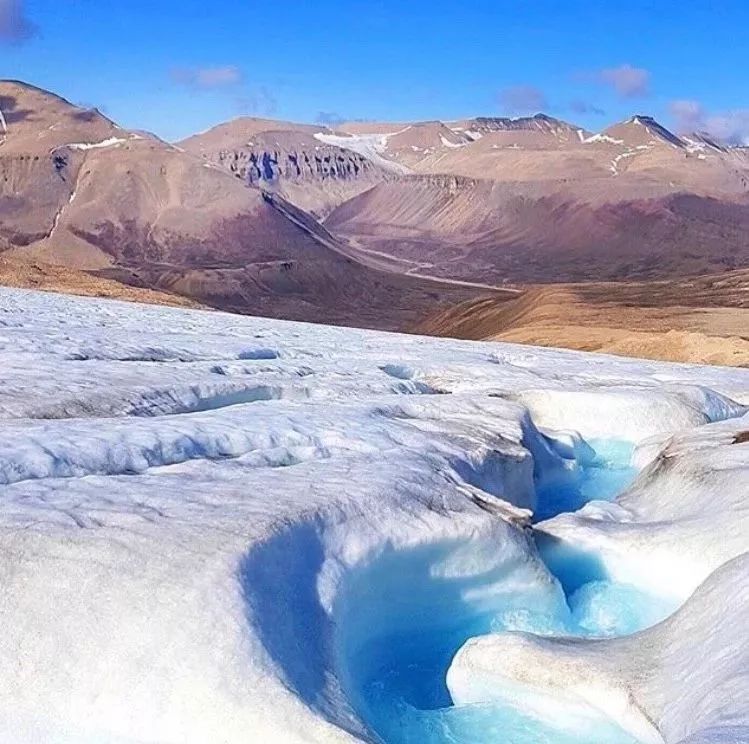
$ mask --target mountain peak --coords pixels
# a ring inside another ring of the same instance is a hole
[[[519,117],[476,117],[473,121],[474,127],[480,131],[540,131],[550,133],[577,131],[576,127],[564,121],[543,113],[537,113],[531,116]]]
[[[93,112],[106,119],[96,108],[87,108],[75,105],[62,96],[24,81],[12,79],[0,79],[0,108],[7,109],[58,109],[73,112]]]
[[[658,143],[664,143],[676,148],[683,149],[687,146],[682,139],[672,132],[650,115],[637,114],[624,121],[605,129],[602,134],[614,140],[620,141],[628,146],[641,147]]]
[[[96,109],[77,106],[59,95],[17,80],[0,80],[0,133],[4,138],[4,150],[33,151],[39,146],[49,151],[57,147],[72,143],[91,145],[121,135],[122,130]]]
[[[630,118],[629,123],[636,125],[643,126],[648,131],[650,135],[657,137],[677,147],[683,148],[685,144],[679,137],[659,122],[653,117],[649,115],[637,114]]]

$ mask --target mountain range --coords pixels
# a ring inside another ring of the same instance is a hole
[[[126,130],[96,110],[79,107],[54,94],[18,81],[1,81],[0,92],[0,250],[7,261],[62,266],[100,279],[238,312],[389,329],[430,328],[428,320],[470,303],[515,301],[529,283],[660,282],[749,268],[749,149],[723,144],[703,132],[673,133],[649,116],[639,115],[595,133],[543,114],[520,118],[481,117],[449,122],[342,122],[331,127],[243,117],[172,144],[146,132]]]
[[[468,298],[474,292],[459,284],[404,276],[350,250],[347,244],[334,238],[318,221],[277,194],[258,188],[224,168],[149,134],[124,130],[97,111],[79,108],[59,97],[23,83],[0,82],[0,109],[3,113],[0,146],[0,251],[16,259],[63,265],[124,283],[183,295],[215,307],[232,311],[338,323],[354,322],[371,327],[395,328],[409,323],[439,304]]]
[[[749,264],[749,150],[724,145],[703,133],[677,136],[648,116],[634,116],[595,135],[566,122],[540,114],[526,119],[479,118],[456,122],[428,122],[412,124],[342,123],[332,132],[302,126],[271,123],[240,119],[184,141],[181,146],[251,183],[279,191],[297,205],[316,214],[331,232],[363,251],[392,258],[407,272],[494,283],[602,279],[660,278],[731,269]],[[337,188],[322,185],[332,179]]]

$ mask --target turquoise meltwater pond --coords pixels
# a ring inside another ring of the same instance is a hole
[[[455,653],[470,637],[516,630],[550,636],[609,637],[632,633],[662,620],[676,608],[634,586],[611,582],[595,557],[562,546],[539,543],[539,551],[555,580],[537,575],[520,554],[476,576],[449,578],[436,569],[457,550],[472,550],[471,546],[446,543],[386,555],[351,578],[349,612],[343,614],[339,651],[346,692],[358,715],[380,741],[390,744],[636,744],[636,740],[594,709],[577,709],[551,721],[534,717],[515,703],[454,706],[444,679]],[[578,509],[591,500],[611,500],[637,476],[630,464],[633,444],[620,441],[591,441],[594,456],[562,483],[546,483],[539,490],[539,512],[543,518]]]

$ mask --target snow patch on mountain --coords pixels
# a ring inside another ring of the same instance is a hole
[[[405,174],[412,172],[407,167],[390,159],[385,155],[389,138],[406,131],[408,128],[387,134],[336,135],[321,132],[313,134],[316,139],[326,144],[350,150],[367,158],[381,167],[391,172]]]
[[[79,150],[84,151],[88,150],[108,148],[126,142],[127,140],[122,138],[112,137],[96,143],[71,143],[63,146],[75,150]]]
[[[624,140],[614,138],[602,133],[599,133],[583,139],[582,141],[587,144],[602,142],[612,144],[620,145],[624,144]]]

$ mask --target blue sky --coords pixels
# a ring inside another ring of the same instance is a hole
[[[358,0],[278,1],[132,0],[114,3],[97,0],[0,0],[0,77],[22,79],[58,93],[76,103],[97,106],[124,126],[151,130],[172,140],[242,114],[306,121],[362,118],[387,120],[452,119],[466,116],[533,113],[537,107],[595,130],[634,113],[652,113],[671,126],[708,128],[733,140],[749,137],[749,87],[746,83],[745,29],[749,27],[749,4],[744,0],[723,0],[710,7],[705,3],[628,0],[619,3],[539,0],[526,1]]]

